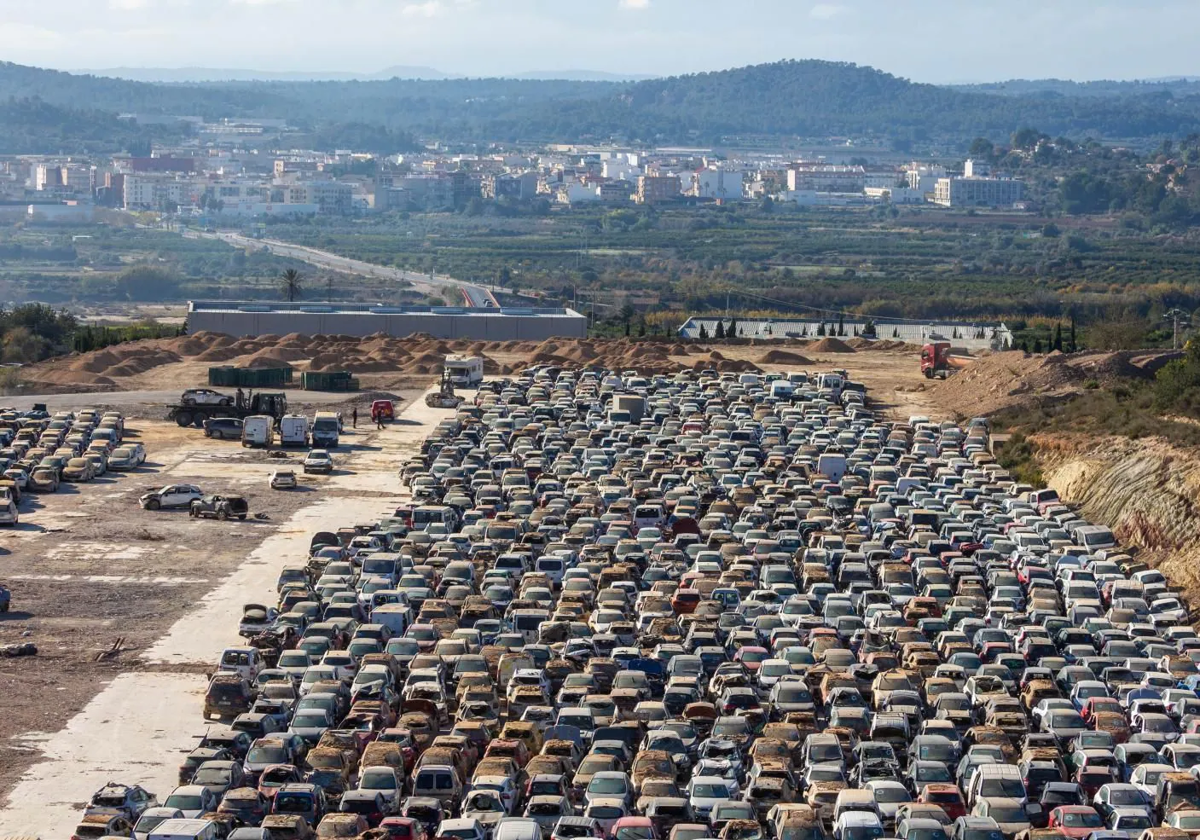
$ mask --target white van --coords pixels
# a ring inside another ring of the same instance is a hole
[[[818,460],[817,469],[820,474],[825,476],[835,483],[840,482],[846,471],[846,455],[839,453],[827,453],[821,455]]]
[[[770,395],[771,399],[790,401],[795,393],[795,387],[793,383],[787,380],[774,380],[770,386]]]
[[[163,821],[149,833],[148,840],[219,840],[218,823],[208,820],[175,818]]]
[[[1011,798],[1019,800],[1023,806],[1027,801],[1027,795],[1019,768],[1015,765],[1003,764],[988,764],[979,766],[971,777],[967,792],[968,807],[974,807],[975,803],[984,798]]]
[[[314,417],[311,433],[312,446],[327,449],[333,449],[338,447],[341,424],[337,414],[333,412],[317,412]]]
[[[397,603],[393,604],[388,603],[375,607],[371,613],[371,623],[387,626],[394,636],[402,636],[406,631],[410,623],[412,611],[409,606]]]
[[[274,444],[274,422],[271,416],[257,415],[245,418],[242,431],[242,446],[247,447],[268,447]]]
[[[280,422],[280,444],[285,447],[291,446],[306,447],[308,443],[308,423],[307,418],[301,415],[285,415]]]
[[[492,835],[492,840],[541,840],[542,832],[540,824],[535,819],[520,817],[504,817],[497,823]]]

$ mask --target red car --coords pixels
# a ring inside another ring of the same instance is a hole
[[[1081,711],[1081,715],[1085,722],[1092,726],[1096,714],[1103,711],[1121,713],[1123,714],[1124,709],[1119,700],[1115,698],[1101,696],[1089,698],[1084,704]]]
[[[732,661],[741,663],[751,674],[755,673],[761,668],[761,663],[771,656],[770,652],[764,647],[756,646],[743,646],[736,651]]]
[[[1070,838],[1084,838],[1094,831],[1104,828],[1104,821],[1096,810],[1089,806],[1061,806],[1052,810],[1049,816],[1048,828],[1053,829]]]
[[[391,840],[426,840],[427,835],[424,827],[420,821],[407,817],[388,817],[383,819],[378,827],[387,831],[387,837]]]
[[[961,792],[956,784],[944,783],[932,783],[924,786],[917,801],[922,804],[936,805],[942,809],[952,821],[958,818],[967,816],[967,808]]]

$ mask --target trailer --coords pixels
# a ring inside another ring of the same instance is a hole
[[[244,419],[256,415],[264,415],[272,417],[276,426],[288,412],[286,395],[282,393],[262,393],[246,395],[239,391],[233,405],[201,405],[180,403],[169,407],[166,419],[173,420],[181,427],[193,426],[203,428],[205,421],[211,418],[231,418]]]

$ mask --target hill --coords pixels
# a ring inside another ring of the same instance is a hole
[[[892,140],[899,149],[917,143],[965,144],[978,135],[1003,140],[1020,127],[1032,126],[1051,135],[1087,136],[1146,143],[1200,131],[1200,92],[1200,85],[1184,81],[1157,83],[1096,83],[1096,91],[1071,95],[1033,83],[1000,96],[1001,89],[953,88],[917,83],[866,66],[810,60],[781,62],[716,72],[632,82],[519,79],[386,79],[370,81],[240,81],[162,84],[60,72],[0,63],[0,100],[36,98],[54,108],[83,112],[194,115],[205,117],[282,117],[308,134],[336,141],[344,125],[358,125],[357,134],[378,135],[381,152],[392,139],[413,135],[450,141],[580,141],[619,138],[644,142],[718,144],[735,135],[794,137],[865,136]],[[23,122],[9,131],[37,137],[37,125]]]

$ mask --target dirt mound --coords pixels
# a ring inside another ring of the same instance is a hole
[[[781,365],[807,365],[812,364],[812,360],[802,355],[788,351],[779,349],[772,349],[759,358],[760,364]]]
[[[1134,353],[1088,352],[1068,355],[1058,352],[1041,355],[1028,355],[1020,351],[1008,351],[980,357],[966,369],[936,386],[933,396],[947,409],[965,416],[992,413],[1021,404],[1065,399],[1094,384],[1105,385],[1132,378],[1144,378],[1149,375],[1144,368],[1133,364]]]
[[[855,349],[845,342],[835,337],[826,337],[808,346],[807,350],[814,353],[851,353],[856,352]]]

